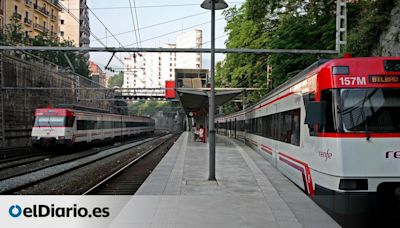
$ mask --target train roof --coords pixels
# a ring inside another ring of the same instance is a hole
[[[107,113],[108,115],[109,111],[108,110],[96,108],[84,106],[73,104],[58,104],[60,105],[56,105],[55,108],[60,108],[71,109],[75,110],[86,111],[100,113]]]
[[[252,105],[247,107],[246,110],[255,107],[261,103],[267,98],[275,95],[286,88],[294,85],[303,80],[309,76],[313,75],[314,72],[319,72],[319,70],[325,67],[329,67],[335,65],[343,65],[350,66],[359,65],[360,61],[365,62],[369,65],[375,63],[379,64],[383,66],[384,64],[383,60],[395,60],[400,61],[400,57],[354,57],[356,58],[350,57],[351,58],[345,57],[347,58],[327,59],[321,59],[315,62],[288,80],[269,92],[258,100],[257,102]],[[237,114],[243,111],[238,111],[240,112],[234,112]],[[233,113],[226,115],[227,117]]]
[[[138,118],[143,120],[145,119],[153,121],[155,120],[149,117],[142,116],[138,116],[122,115],[117,114],[98,112],[85,111],[72,109],[68,108],[52,108],[48,107],[46,108],[38,108],[35,110],[35,114],[36,116],[40,115],[38,113],[42,113],[41,115],[43,115],[43,113],[58,113],[60,115],[72,115],[72,113],[80,113],[88,115],[105,115],[107,116],[121,118],[119,117],[128,118]]]

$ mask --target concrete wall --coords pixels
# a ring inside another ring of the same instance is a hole
[[[2,55],[1,84],[2,88],[0,100],[2,107],[0,107],[0,138],[4,139],[0,141],[0,148],[8,148],[30,146],[30,136],[33,120],[33,113],[35,109],[41,107],[54,106],[58,104],[76,104],[113,111],[113,104],[109,101],[99,100],[113,97],[113,93],[99,90],[76,90],[79,83],[80,88],[100,88],[97,84],[83,77],[74,75],[70,73],[63,72],[56,66],[27,59],[22,56]],[[68,88],[66,89],[40,90],[32,88]],[[78,96],[81,100],[77,101]]]
[[[155,127],[157,131],[168,131],[174,133],[182,132],[183,131],[185,118],[184,114],[178,112],[174,113],[169,113],[171,112],[165,113],[161,111],[160,110],[157,114],[151,117],[155,120]]]

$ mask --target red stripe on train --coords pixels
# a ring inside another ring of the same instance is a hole
[[[283,153],[279,152],[279,155],[283,157],[291,160],[300,164],[304,166],[305,176],[309,191],[309,193],[312,197],[314,194],[314,190],[312,181],[311,172],[309,167],[307,163],[304,162],[290,156]]]
[[[364,133],[320,133],[319,132],[318,137],[337,138],[366,138],[368,134]],[[400,137],[400,133],[371,133],[368,135],[372,138],[396,138]]]

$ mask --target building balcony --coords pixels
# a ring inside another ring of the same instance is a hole
[[[31,25],[32,24],[32,20],[28,18],[24,18],[24,23],[28,25]]]
[[[57,16],[52,14],[51,13],[50,18],[51,20],[56,21],[57,21]]]
[[[59,4],[59,0],[43,0],[45,1],[57,8],[57,9],[61,11],[62,9],[60,5]]]
[[[32,7],[32,0],[25,0],[25,2],[26,6],[31,7]]]
[[[58,36],[58,34],[52,31],[48,34],[52,37],[57,38]]]
[[[43,26],[39,24],[35,23],[34,25],[34,29],[43,33],[47,33],[48,31],[48,29]]]
[[[34,9],[45,16],[49,16],[49,11],[47,11],[47,9],[43,7],[41,7],[37,4],[34,4]]]
[[[16,12],[15,11],[12,15],[13,18],[18,18],[16,19],[20,20],[22,19],[22,15]]]

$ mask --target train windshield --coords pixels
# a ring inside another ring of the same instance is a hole
[[[35,119],[34,127],[61,127],[66,126],[66,117],[62,116],[37,116]]]
[[[379,133],[390,132],[400,133],[400,89],[380,88],[372,88],[370,89],[345,89],[341,90],[341,108],[339,112],[343,123],[344,132],[375,132]]]

